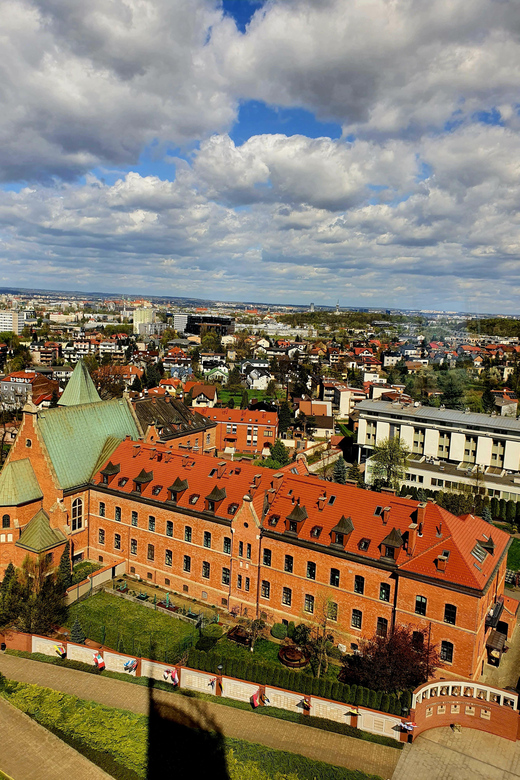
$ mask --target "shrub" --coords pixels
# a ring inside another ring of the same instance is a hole
[[[310,632],[310,627],[304,623],[296,625],[293,634],[293,640],[296,645],[303,646],[307,644],[309,638]]]
[[[350,686],[350,694],[348,699],[348,703],[354,704],[356,699],[357,689],[358,685],[354,684]]]
[[[372,709],[377,709],[377,695],[376,691],[370,690],[369,694],[368,707]]]
[[[287,637],[287,627],[282,623],[275,623],[272,627],[271,632],[272,636],[277,639],[282,640]]]
[[[220,639],[222,637],[223,631],[222,627],[217,624],[211,624],[203,629],[203,636],[216,640]]]
[[[389,705],[390,701],[389,696],[387,693],[383,693],[382,696],[381,700],[380,707],[379,709],[383,712],[388,712],[389,710]]]
[[[293,639],[294,632],[295,628],[295,623],[292,621],[290,621],[287,627],[287,636],[292,639]]]
[[[408,711],[411,707],[412,701],[412,695],[410,691],[409,690],[405,690],[402,695],[401,698],[401,705],[403,709],[407,709]]]
[[[361,706],[364,704],[364,690],[362,686],[358,686],[354,703]]]

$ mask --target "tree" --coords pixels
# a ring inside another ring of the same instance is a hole
[[[56,389],[55,388],[52,392],[49,408],[56,408],[58,405],[58,401],[59,399],[58,394]]]
[[[140,378],[136,373],[130,387],[131,390],[138,393],[141,393],[143,388],[142,383]]]
[[[249,398],[247,390],[243,389],[240,407],[243,410],[247,409],[249,402]]]
[[[365,484],[363,477],[363,475],[360,470],[358,463],[354,462],[348,469],[347,474],[347,480],[355,480],[357,487],[364,488]]]
[[[279,433],[286,433],[288,428],[290,425],[292,420],[292,416],[290,407],[287,401],[283,401],[280,407],[279,418]]]
[[[71,641],[80,644],[84,644],[86,637],[78,618],[76,617],[72,626],[71,633]]]
[[[342,484],[346,484],[347,476],[347,467],[344,459],[342,455],[336,460],[333,472],[333,479],[335,483]]]
[[[430,643],[427,630],[408,625],[397,625],[389,636],[376,635],[367,640],[360,640],[360,655],[346,656],[341,677],[347,683],[361,685],[390,693],[413,689],[425,682],[432,676],[436,668],[442,666],[437,646]]]
[[[70,542],[67,540],[65,547],[61,556],[58,572],[58,579],[64,591],[72,585],[72,567],[70,555]]]
[[[233,397],[231,396],[230,396],[226,405],[227,407],[228,408],[233,409],[235,406],[235,402]]]
[[[486,505],[485,505],[482,512],[482,519],[486,522],[490,524],[492,523],[492,519],[491,512],[488,506]]]
[[[288,464],[290,459],[288,450],[285,446],[280,439],[277,439],[274,445],[271,450],[271,458],[277,462],[278,462],[279,466],[284,466]]]
[[[274,397],[276,394],[276,383],[274,379],[271,379],[268,384],[266,390],[266,396],[270,397]]]
[[[486,380],[484,389],[481,400],[484,412],[490,413],[495,410],[495,398],[491,390],[491,385],[488,378]]]
[[[310,630],[306,645],[311,657],[310,663],[315,677],[320,678],[321,674],[327,672],[328,666],[328,651],[334,643],[334,636],[330,628],[330,620],[337,620],[337,605],[328,594],[322,592],[317,594],[315,601],[315,610],[314,614],[315,618]]]
[[[373,481],[379,481],[386,487],[393,488],[399,491],[400,483],[404,478],[408,464],[408,460],[410,453],[408,447],[400,438],[395,436],[395,437],[383,440],[380,444],[375,446],[371,461],[371,471]]]

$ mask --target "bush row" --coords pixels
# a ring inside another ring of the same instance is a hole
[[[285,667],[251,660],[225,657],[215,651],[207,653],[196,649],[190,649],[187,663],[189,667],[214,674],[218,674],[218,666],[222,665],[224,675],[259,684],[277,687],[306,695],[313,695],[349,704],[368,707],[380,711],[400,715],[403,707],[409,707],[410,693],[406,692],[399,697],[395,694],[389,694],[379,691],[374,691],[362,686],[351,685],[325,678],[316,678],[308,674],[291,670]]]

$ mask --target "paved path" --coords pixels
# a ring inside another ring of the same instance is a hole
[[[412,746],[406,746],[391,780],[517,780],[520,776],[520,742],[514,742],[473,729],[463,728],[461,732],[455,732],[448,727],[429,730],[418,736]]]
[[[0,728],[1,732],[0,755],[0,769],[15,780],[68,780],[72,777],[76,780],[112,780],[107,774],[58,738],[0,697]]]
[[[385,780],[391,777],[402,752],[393,748],[340,735],[226,706],[189,698],[158,690],[153,690],[154,703],[159,706],[171,706],[178,714],[178,720],[186,722],[210,723],[225,736],[256,742],[273,748],[303,755],[314,759],[380,776]],[[110,706],[129,710],[136,713],[149,714],[149,692],[147,688],[121,681],[7,655],[0,655],[0,671],[9,679],[34,683]],[[20,776],[13,780],[30,780]]]

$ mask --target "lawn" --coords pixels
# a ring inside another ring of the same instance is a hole
[[[176,661],[182,641],[192,639],[196,641],[198,634],[193,626],[171,616],[104,592],[99,592],[69,607],[66,625],[70,630],[77,616],[87,637],[117,651],[143,657],[152,658],[170,663]]]
[[[508,552],[507,563],[507,567],[512,570],[516,571],[520,570],[520,539],[513,538],[512,542]]]
[[[196,723],[196,715],[186,724],[186,719],[176,722],[175,705],[171,705],[167,713],[163,706],[149,718],[120,709],[115,709],[35,685],[4,681],[2,694],[13,704],[73,747],[118,780],[143,780],[167,775],[174,770],[177,775],[210,776],[217,780],[282,780],[281,775],[291,774],[292,780],[376,780],[376,776],[311,760],[296,754],[276,750],[250,742],[224,737],[216,732],[209,716],[202,711]]]

